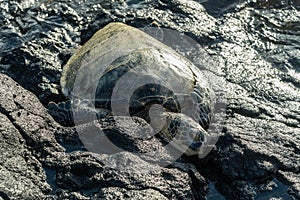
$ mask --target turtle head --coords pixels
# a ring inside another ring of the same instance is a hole
[[[165,121],[165,124],[161,131],[163,139],[171,144],[177,149],[189,156],[192,155],[198,155],[201,150],[203,146],[207,139],[208,134],[201,126],[201,125],[196,122],[191,118],[186,115],[179,113],[164,112],[166,113],[163,113]]]
[[[200,153],[201,149],[203,146],[206,140],[205,137],[206,134],[207,136],[207,132],[201,127],[199,130],[193,133],[187,135],[191,135],[196,137],[191,137],[189,138],[184,146],[185,146],[186,149],[185,154],[188,155],[195,155]],[[186,148],[187,147],[188,145],[188,148]]]
[[[173,137],[174,144],[172,145],[177,148],[179,150],[183,152],[188,156],[195,155],[199,154],[199,153],[205,142],[207,133],[200,125],[196,123],[192,124],[188,124],[186,127],[184,120],[181,120],[180,124],[175,133],[177,134]]]

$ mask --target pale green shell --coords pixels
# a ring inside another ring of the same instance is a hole
[[[186,113],[191,117],[200,123],[202,127],[206,127],[210,120],[212,97],[212,93],[205,78],[199,69],[188,60],[169,47],[140,30],[121,23],[110,23],[102,29],[95,33],[93,37],[82,46],[77,53],[72,56],[64,68],[61,79],[61,85],[63,94],[69,97],[72,94],[79,98],[94,99],[100,79],[104,74],[108,74],[106,78],[108,84],[114,69],[117,73],[121,66],[137,65],[130,68],[133,74],[137,76],[144,74],[152,77],[156,80],[163,80],[159,83],[170,89],[178,99],[180,105],[181,113],[184,109],[193,111]],[[109,97],[96,93],[96,99],[101,100],[109,100]],[[121,90],[120,93],[124,93],[121,97],[129,101],[130,96],[125,96],[130,94],[130,92]],[[132,80],[128,79],[123,83],[130,84]],[[148,95],[144,94],[141,98],[145,99]],[[193,98],[186,98],[191,96]],[[145,101],[137,99],[139,101]]]

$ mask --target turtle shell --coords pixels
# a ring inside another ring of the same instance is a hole
[[[211,111],[213,99],[213,94],[204,76],[198,68],[191,62],[172,49],[138,29],[129,26],[121,23],[111,23],[99,31],[75,54],[71,58],[63,70],[61,81],[62,91],[68,97],[84,99],[93,99],[96,108],[106,108],[112,110],[114,115],[136,115],[150,121],[148,114],[149,108],[154,104],[159,104],[164,107],[167,112],[179,112],[189,116],[199,123],[203,128],[207,128],[211,117]]]

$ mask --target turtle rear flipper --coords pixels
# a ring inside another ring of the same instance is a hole
[[[73,117],[71,106],[71,100],[67,100],[69,101],[57,103],[53,102],[49,102],[48,107],[48,113],[52,116],[55,121],[64,126],[74,126],[74,122]]]
[[[51,114],[55,121],[59,123],[64,126],[71,126],[78,125],[86,123],[93,121],[97,119],[104,118],[111,115],[111,111],[108,110],[103,108],[94,108],[94,107],[91,101],[85,99],[85,100],[76,99],[74,100],[70,100],[63,102],[58,103],[58,104],[54,102],[50,102],[48,105],[48,113]]]

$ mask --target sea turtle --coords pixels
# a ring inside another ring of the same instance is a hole
[[[61,84],[63,94],[73,100],[63,103],[49,103],[49,112],[57,119],[61,121],[67,120],[72,117],[70,110],[73,106],[73,113],[80,113],[78,119],[88,120],[85,114],[96,113],[98,118],[124,116],[121,120],[128,120],[131,116],[143,118],[168,142],[172,141],[174,147],[188,155],[197,154],[206,141],[209,135],[206,131],[211,120],[212,110],[214,99],[214,93],[210,88],[206,79],[199,69],[191,62],[169,47],[140,30],[118,22],[109,24],[100,30],[71,57],[63,70]]]

